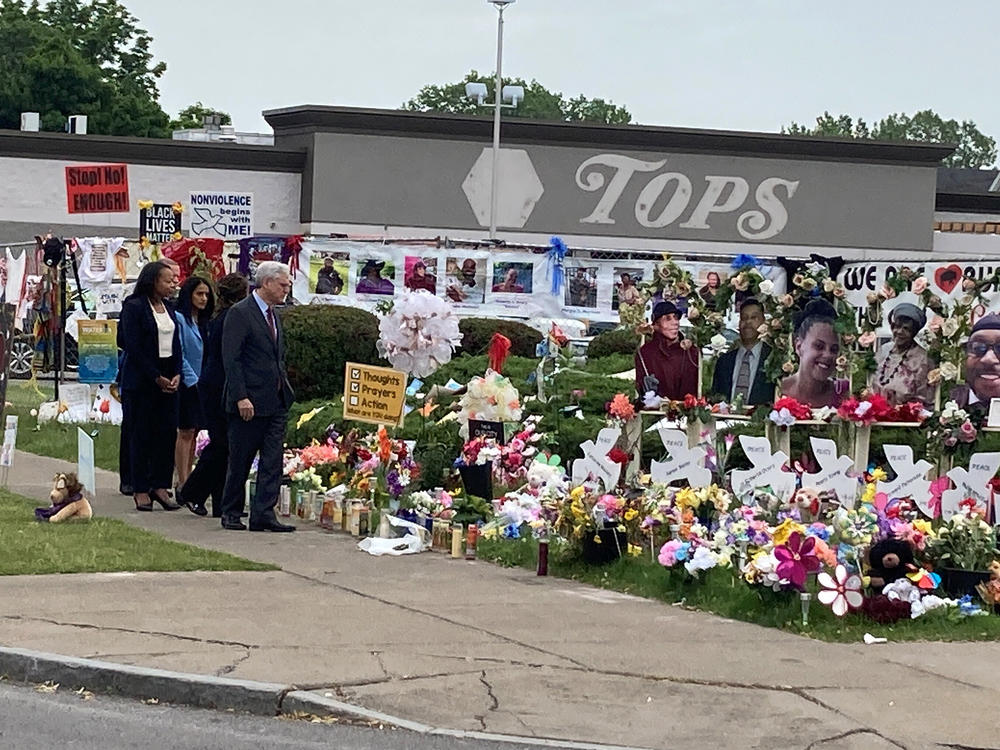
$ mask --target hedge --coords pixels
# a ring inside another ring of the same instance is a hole
[[[348,361],[385,366],[387,363],[378,356],[376,346],[379,334],[377,317],[364,310],[333,305],[310,305],[286,308],[281,314],[286,343],[286,361],[289,377],[298,400],[303,401],[313,398],[333,398],[343,394],[345,366]]]
[[[639,337],[631,330],[624,328],[618,328],[598,334],[590,342],[587,351],[588,359],[597,359],[614,354],[624,354],[634,356],[639,344]]]
[[[486,354],[494,332],[499,333],[511,340],[510,355],[532,358],[536,356],[536,347],[542,340],[542,334],[533,328],[517,321],[485,318],[465,318],[460,321],[459,327],[463,337],[461,347],[455,352],[456,356],[465,353],[472,355]]]

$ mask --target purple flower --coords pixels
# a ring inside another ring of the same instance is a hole
[[[791,585],[800,590],[804,590],[807,572],[819,571],[821,564],[814,552],[816,541],[815,537],[804,537],[797,531],[791,534],[786,544],[775,547],[774,552],[775,558],[779,561],[776,571],[780,578],[788,580]]]

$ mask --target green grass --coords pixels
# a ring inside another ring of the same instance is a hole
[[[905,620],[889,625],[880,625],[860,615],[849,614],[843,618],[836,618],[830,609],[813,598],[809,611],[809,625],[801,625],[801,606],[798,595],[793,593],[776,593],[735,580],[730,569],[716,569],[701,574],[701,579],[691,579],[683,570],[667,569],[649,560],[648,550],[644,557],[623,559],[602,567],[588,565],[579,560],[563,559],[553,548],[549,558],[549,575],[575,580],[603,588],[670,603],[681,602],[686,607],[826,641],[860,643],[865,633],[887,638],[891,641],[957,641],[1000,640],[1000,616],[959,618],[956,613],[935,610],[915,620]],[[484,540],[479,543],[477,556],[505,566],[536,569],[537,544],[533,539],[510,540]]]
[[[76,463],[77,457],[77,425],[54,422],[38,425],[37,419],[29,413],[42,403],[53,399],[53,387],[51,383],[38,383],[39,393],[26,381],[10,381],[6,400],[12,405],[4,410],[4,414],[17,415],[19,419],[17,441],[17,448],[24,451]],[[94,438],[95,466],[117,473],[119,451],[120,427],[108,424],[85,424],[79,426]]]
[[[255,562],[227,554],[167,540],[158,534],[131,526],[121,521],[96,517],[87,522],[70,521],[60,524],[41,523],[34,520],[33,509],[38,503],[0,489],[0,575],[135,571],[257,571],[278,569],[273,565]]]

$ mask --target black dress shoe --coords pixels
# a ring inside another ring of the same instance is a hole
[[[187,501],[182,501],[182,504],[190,510],[193,514],[203,517],[208,515],[208,511],[204,504]]]
[[[246,530],[248,527],[237,518],[222,517],[221,525],[224,529],[231,530]]]
[[[251,521],[250,526],[250,531],[290,532],[294,532],[296,529],[295,525],[284,524],[274,519],[269,519],[262,521]]]

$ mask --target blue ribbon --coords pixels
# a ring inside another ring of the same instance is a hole
[[[746,267],[751,267],[755,268],[760,266],[760,260],[751,254],[740,253],[736,256],[731,263],[731,269],[738,271]]]
[[[547,252],[548,262],[548,272],[551,279],[551,293],[554,295],[559,295],[563,286],[565,273],[563,262],[568,250],[565,244],[561,238],[557,236],[550,237],[550,246]]]

